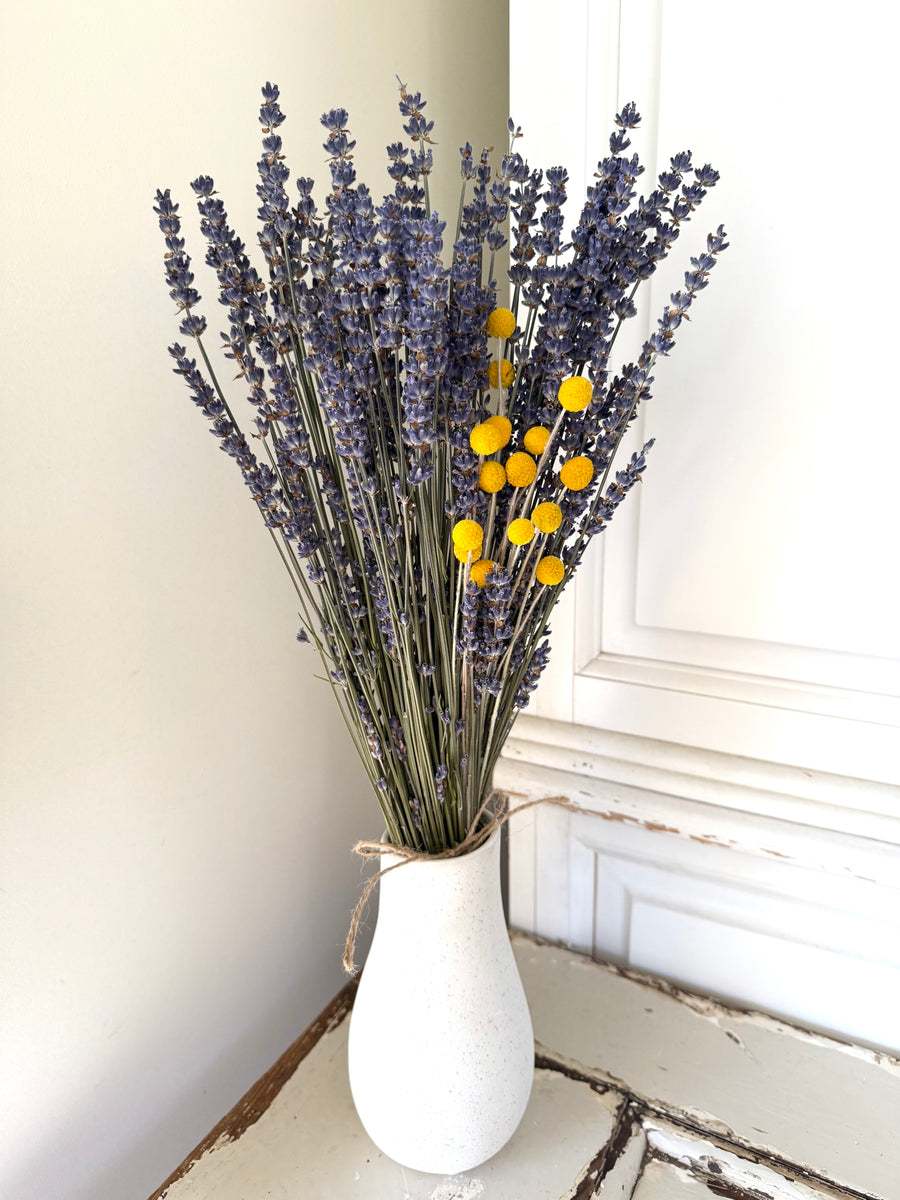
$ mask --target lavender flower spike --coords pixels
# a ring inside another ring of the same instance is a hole
[[[181,337],[168,348],[174,367],[221,449],[232,458],[286,569],[299,623],[298,642],[311,642],[371,784],[390,843],[431,854],[466,844],[490,788],[495,763],[519,711],[529,703],[550,657],[550,617],[592,537],[600,535],[645,472],[651,440],[622,464],[621,442],[655,387],[655,364],[673,352],[727,242],[722,226],[710,233],[631,363],[614,361],[619,331],[638,312],[637,291],[657,270],[719,180],[718,171],[681,150],[649,181],[634,147],[641,121],[634,103],[623,105],[585,193],[575,197],[565,165],[532,166],[520,151],[522,130],[510,119],[508,146],[496,155],[465,142],[449,164],[461,191],[451,227],[431,206],[429,188],[439,147],[424,96],[400,83],[400,131],[387,135],[387,194],[375,193],[360,178],[348,111],[337,105],[321,115],[328,174],[318,183],[302,174],[291,187],[280,88],[266,81],[259,99],[260,148],[256,165],[257,236],[248,247],[236,231],[210,174],[191,182],[221,322],[219,337],[227,368],[217,376],[177,205],[168,190],[156,191],[153,208],[164,240],[164,276]]]

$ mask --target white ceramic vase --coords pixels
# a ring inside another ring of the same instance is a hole
[[[448,1175],[471,1169],[493,1156],[513,1135],[525,1111],[533,1082],[534,1044],[530,1015],[504,921],[500,889],[500,836],[498,830],[478,850],[457,858],[405,864],[379,880],[380,898],[376,929],[352,1011],[349,1038],[349,1072],[353,1098],[362,1123],[375,1144],[392,1159],[412,1169]],[[383,855],[382,868],[399,861],[394,855]]]

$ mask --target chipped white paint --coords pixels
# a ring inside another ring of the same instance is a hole
[[[578,772],[540,763],[547,746],[533,750],[527,741],[513,745],[517,758],[502,760],[495,782],[514,793],[511,803],[553,794],[566,794],[585,810],[585,816],[549,806],[528,809],[510,824],[510,918],[514,925],[590,953],[665,975],[685,985],[849,1037],[900,1052],[900,846],[693,799],[692,776],[667,774],[663,785],[679,791],[672,795],[601,778],[603,772],[626,776],[625,764],[614,765],[606,755],[575,757],[571,745],[558,750]],[[542,737],[553,732],[544,721]]]
[[[782,214],[804,208],[832,146],[853,135],[856,94],[870,98],[863,157],[875,161],[892,136],[897,7],[860,0],[851,19],[816,24],[816,53],[810,53],[806,6],[759,0],[749,28],[744,7],[707,0],[678,4],[655,0],[577,0],[564,6],[566,41],[584,52],[547,61],[545,21],[536,0],[511,0],[511,110],[525,131],[524,150],[533,162],[569,162],[573,197],[597,167],[615,112],[634,99],[643,118],[632,139],[650,181],[675,150],[690,145],[716,165],[722,179],[639,299],[639,315],[617,334],[616,363],[633,360],[705,230],[722,220],[733,237],[708,297],[671,359],[661,363],[654,396],[637,416],[633,442],[658,439],[647,475],[591,549],[553,624],[553,657],[531,706],[516,726],[496,782],[528,796],[563,794],[636,827],[603,857],[545,839],[540,815],[511,848],[513,922],[527,929],[858,1038],[900,1048],[900,921],[900,661],[898,556],[883,553],[883,516],[897,510],[898,475],[881,474],[830,524],[835,471],[828,429],[840,423],[845,389],[827,327],[814,315],[828,287],[819,246],[830,236],[830,213],[806,214],[802,248]],[[889,311],[893,274],[888,265],[842,333],[839,356],[874,365],[872,312]],[[898,439],[900,413],[891,390],[875,384],[869,425],[883,442]],[[753,174],[762,160],[781,185],[761,220]],[[631,870],[655,855],[682,859],[663,898],[663,879]],[[774,144],[768,133],[784,112],[803,110],[806,119]],[[719,36],[715,62],[696,70],[697,48],[713,28]],[[828,900],[795,901],[797,879],[806,871],[809,890],[834,888]],[[704,913],[696,894],[717,881],[716,912]],[[760,930],[753,892],[770,901]],[[718,847],[739,849],[730,864]],[[771,290],[773,269],[786,284]]]
[[[536,1040],[558,1061],[573,1063],[663,1112],[676,1115],[733,1142],[786,1159],[842,1185],[892,1200],[900,1200],[900,1151],[895,1137],[900,1115],[900,1064],[889,1056],[797,1030],[768,1016],[732,1010],[631,972],[598,964],[570,952],[519,937],[513,939],[533,1016]]]
[[[715,1181],[719,1187],[726,1183],[736,1190],[769,1197],[773,1200],[830,1200],[834,1195],[832,1190],[810,1185],[800,1180],[786,1178],[783,1173],[764,1163],[754,1162],[696,1136],[689,1136],[671,1124],[655,1119],[648,1119],[643,1127],[651,1153],[660,1158],[671,1160],[695,1178]]]
[[[711,1200],[714,1196],[726,1194],[745,1200],[836,1200],[840,1194],[829,1188],[811,1187],[791,1182],[772,1170],[757,1166],[729,1169],[731,1156],[714,1152],[703,1162],[697,1162],[692,1155],[684,1155],[685,1165],[666,1158],[651,1157],[636,1181],[629,1200]]]
[[[633,1200],[710,1200],[710,1193],[705,1184],[680,1167],[670,1163],[650,1160],[644,1167],[632,1194]],[[761,1196],[752,1200],[764,1200]]]
[[[499,867],[500,834],[497,830],[484,845],[470,854],[441,860],[405,863],[395,855],[383,855],[377,925],[353,1009],[349,1045],[351,1090],[362,1122],[375,1143],[399,1163],[423,1171],[453,1173],[474,1168],[496,1153],[510,1139],[525,1111],[532,1082],[533,1036],[526,999],[513,957],[502,910]]]
[[[889,845],[900,845],[900,787],[707,750],[660,740],[537,717],[528,709],[517,720],[503,753],[507,759],[578,777],[580,785],[590,790],[592,780],[613,788],[612,795],[628,812],[627,802],[632,795],[636,805],[648,796],[700,802],[691,813],[708,807],[772,818],[800,827],[813,827]],[[802,844],[786,848],[805,860]],[[738,838],[742,845],[748,845],[747,838]]]
[[[610,1137],[621,1100],[615,1094],[601,1095],[586,1085],[547,1070],[536,1070],[531,1097],[524,1118],[510,1144],[471,1174],[445,1178],[405,1169],[382,1154],[365,1133],[354,1108],[347,1077],[347,1020],[320,1040],[260,1118],[235,1141],[222,1139],[166,1190],[165,1200],[242,1200],[254,1196],[382,1200],[435,1200],[439,1196],[451,1197],[484,1195],[492,1200],[555,1200],[566,1193],[600,1146]]]
[[[642,1125],[637,1124],[622,1152],[613,1164],[602,1184],[602,1200],[630,1200],[644,1164],[648,1148],[647,1135]]]
[[[516,934],[514,944],[533,1011],[542,1056],[525,1116],[510,1144],[477,1170],[442,1178],[404,1169],[380,1153],[365,1133],[354,1110],[347,1079],[347,1019],[321,1038],[255,1122],[233,1141],[223,1137],[166,1190],[165,1200],[244,1200],[251,1196],[384,1200],[583,1200],[710,1200],[711,1195],[778,1200],[851,1200],[848,1195],[900,1200],[900,1157],[894,1133],[900,1108],[900,1064],[884,1056],[801,1031],[767,1017],[735,1011],[632,972],[605,966]]]

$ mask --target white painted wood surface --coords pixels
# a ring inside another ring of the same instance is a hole
[[[879,366],[898,263],[897,245],[881,246],[877,257],[838,254],[833,199],[842,186],[824,167],[847,151],[862,165],[841,209],[850,225],[878,193],[882,147],[892,139],[897,11],[864,0],[845,18],[812,23],[806,10],[763,0],[750,11],[709,0],[564,0],[553,10],[571,52],[548,57],[545,26],[535,0],[511,0],[511,111],[526,133],[520,147],[534,164],[571,163],[570,221],[605,145],[614,113],[633,98],[644,118],[632,140],[647,168],[644,191],[671,154],[688,147],[723,176],[688,225],[617,342],[618,363],[632,359],[708,229],[724,222],[731,242],[670,359],[657,363],[655,388],[633,440],[657,439],[645,477],[587,560],[553,623],[553,659],[528,714],[517,724],[494,782],[526,798],[563,794],[608,819],[570,819],[555,810],[532,810],[512,823],[510,842],[512,921],[522,928],[871,1043],[900,1049],[900,563],[886,536],[900,507],[900,477],[877,467],[877,447],[900,435],[896,390]],[[865,302],[832,304],[845,269]]]
[[[774,1200],[812,1200],[836,1195],[829,1186],[812,1186],[800,1179],[789,1178],[768,1164],[749,1160],[703,1138],[688,1135],[676,1125],[659,1119],[648,1119],[642,1128],[651,1160],[642,1172],[634,1193],[635,1200],[646,1200],[654,1196],[671,1200],[682,1194],[708,1198],[711,1190],[721,1196],[726,1189],[733,1194],[770,1197]]]
[[[695,797],[715,790],[701,777],[660,771],[663,783],[645,768],[631,770],[628,761],[593,761],[573,748],[535,755],[533,740],[515,738],[495,780],[512,794],[512,802],[562,793],[587,811],[577,814],[549,805],[530,808],[510,821],[510,918],[514,925],[566,943],[582,951],[653,972],[735,1002],[749,1004],[857,1040],[900,1051],[900,845],[802,823],[805,802],[795,798],[792,822],[763,812],[773,795],[761,790],[756,814]],[[722,799],[734,799],[741,789],[734,787]],[[872,822],[891,821],[872,813]]]
[[[441,1177],[407,1171],[386,1159],[368,1139],[354,1111],[347,1081],[345,1014],[328,1028],[289,1076],[271,1088],[264,1108],[233,1137],[225,1133],[192,1160],[153,1200],[248,1200],[252,1197],[390,1200],[567,1200],[707,1200],[714,1195],[740,1200],[813,1200],[844,1196],[900,1200],[900,1154],[894,1133],[900,1111],[900,1064],[895,1059],[797,1030],[759,1015],[738,1012],[645,978],[515,934],[513,941],[534,1018],[538,1056],[531,1104],[513,1141],[491,1161],[464,1175]],[[389,1060],[385,1070],[403,1069]]]
[[[515,947],[533,1016],[536,1040],[555,1061],[577,1063],[581,1069],[624,1090],[659,1114],[686,1122],[715,1140],[780,1159],[846,1187],[887,1198],[900,1197],[900,1150],[896,1135],[900,1112],[900,1064],[895,1058],[794,1028],[766,1016],[734,1010],[635,973],[602,966],[571,952],[519,938]]]

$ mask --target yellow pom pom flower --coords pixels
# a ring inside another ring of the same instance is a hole
[[[520,546],[526,545],[534,538],[535,528],[531,521],[525,518],[520,518],[513,521],[508,528],[507,535],[509,541],[515,545]]]
[[[507,459],[506,466],[507,479],[512,486],[517,488],[531,485],[536,475],[537,467],[533,458],[528,454],[521,452],[516,452]]]
[[[544,427],[540,426],[536,426],[529,429],[524,436],[524,441],[525,449],[533,455],[540,456],[543,452],[549,440],[550,435],[550,431]]]
[[[589,380],[579,376],[564,379],[558,390],[558,399],[563,408],[571,412],[578,412],[584,410],[592,400],[593,388]]]
[[[470,434],[469,440],[472,451],[481,456],[490,456],[504,445],[502,430],[497,429],[494,425],[485,422],[475,426]]]
[[[498,364],[496,360],[491,362],[488,369],[488,378],[490,387],[497,388],[502,380],[502,387],[507,388],[511,385],[515,377],[515,371],[512,364],[509,360],[503,359],[499,362],[502,370],[498,370]]]
[[[556,586],[562,581],[565,571],[564,564],[558,557],[550,556],[545,556],[539,562],[536,569],[536,578],[539,583],[549,586]]]
[[[570,459],[564,463],[560,471],[560,481],[568,490],[579,491],[585,488],[591,482],[594,472],[593,464],[590,459],[584,456],[578,456]]]
[[[479,487],[485,492],[490,494],[499,492],[506,483],[506,473],[502,464],[494,461],[489,461],[482,464],[479,476]]]
[[[454,546],[454,554],[458,561],[464,564],[467,562],[470,552],[472,555],[473,563],[480,558],[482,551],[482,544],[480,543],[477,547],[471,550],[462,550],[459,546]]]
[[[552,502],[545,502],[538,505],[532,513],[532,521],[539,531],[543,533],[552,533],[559,527],[562,521],[562,512],[560,507]]]
[[[514,331],[516,323],[514,314],[507,308],[496,308],[488,317],[486,328],[487,336],[494,338],[509,338]]]
[[[452,534],[454,545],[461,550],[466,551],[480,549],[483,539],[483,528],[478,522],[468,519],[464,519],[457,522],[453,528]]]
[[[511,422],[505,416],[497,415],[493,415],[486,420],[485,424],[491,425],[502,433],[504,439],[502,443],[501,448],[507,444],[511,437],[512,429]]]
[[[493,570],[496,564],[492,560],[486,559],[481,559],[472,565],[470,572],[470,576],[480,588],[485,585],[487,575]]]

